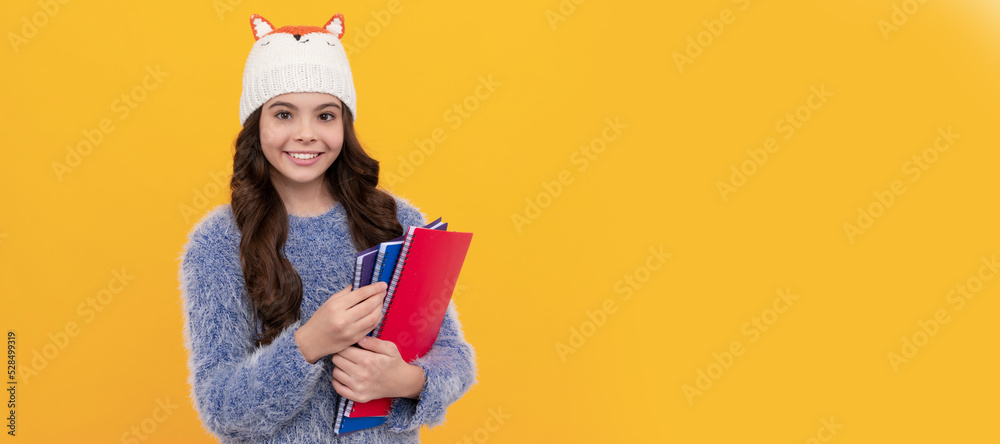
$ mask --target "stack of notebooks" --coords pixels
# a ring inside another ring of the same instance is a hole
[[[426,354],[436,340],[472,238],[472,233],[448,232],[447,225],[439,218],[423,227],[410,226],[403,236],[380,244],[356,254],[353,288],[358,288],[380,281],[388,283],[381,321],[369,335],[395,343],[402,359],[408,363]],[[356,403],[342,397],[338,407],[333,431],[339,435],[377,426],[386,422],[393,398],[382,398],[363,403]]]

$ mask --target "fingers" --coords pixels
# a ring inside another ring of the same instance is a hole
[[[383,298],[371,298],[358,306],[358,310],[357,314],[361,315],[359,319],[355,322],[363,326],[363,330],[366,334],[377,326],[382,316],[382,306]],[[370,311],[365,311],[368,307],[362,308],[368,304],[371,304]]]
[[[331,360],[335,368],[338,368],[349,374],[353,374],[358,368],[358,364],[352,360],[352,351],[361,350],[354,347],[348,347],[348,348],[332,356]],[[354,359],[360,359],[356,356],[353,356]]]
[[[365,402],[372,399],[358,392],[366,392],[365,383],[354,376],[356,370],[346,369],[343,367],[334,367],[332,374],[332,383],[336,391],[343,396],[356,402]]]
[[[342,297],[347,294],[352,290],[353,285],[349,285],[331,296],[329,299],[339,298]]]
[[[375,376],[372,372],[371,368],[356,364],[338,354],[334,354],[335,364],[332,374],[332,383],[335,389],[340,395],[357,402],[365,402],[369,400],[374,399],[373,394],[374,387],[372,386]],[[372,353],[367,351],[352,347],[348,347],[356,352],[363,353]]]
[[[349,309],[373,296],[386,293],[387,285],[383,282],[376,282],[376,283],[368,285],[352,291],[343,296],[343,302],[345,307]]]
[[[350,331],[347,336],[353,345],[362,340],[370,333],[374,330],[382,316],[380,306],[362,317],[351,322]],[[363,350],[363,349],[356,347],[347,347],[347,349],[352,349],[358,351]]]
[[[368,349],[357,347],[349,347],[331,356],[331,361],[336,366],[340,366],[345,369],[348,373],[354,374],[353,370],[362,367],[370,367],[381,358],[380,354],[391,357],[398,355],[395,344],[390,341],[380,341],[377,346],[377,349]],[[367,337],[363,338],[370,341],[372,337]],[[375,342],[367,342],[370,344]]]
[[[382,340],[378,338],[367,336],[360,341],[359,342],[359,346],[374,353],[390,356],[395,356],[399,355],[397,345],[391,341]]]
[[[335,368],[332,374],[332,384],[338,394],[352,400],[356,400],[356,394],[344,383],[350,381],[349,377],[345,372],[341,371],[338,372],[339,368]]]
[[[340,375],[334,374],[334,376],[331,380],[335,391],[342,396],[352,401],[359,403],[367,402],[375,398],[369,398],[369,397],[360,395],[354,388],[343,383],[337,379]],[[349,381],[353,385],[353,381]]]
[[[350,293],[352,289],[351,284],[349,286],[331,295],[323,304],[331,304],[343,298]]]
[[[375,320],[370,327],[374,327],[381,313],[386,294],[384,291],[373,295],[351,307],[346,310],[352,320],[357,321],[364,319],[368,322],[373,315]]]
[[[332,378],[337,382],[341,384],[345,384],[350,382],[350,376],[346,371],[339,367],[335,367],[332,372]]]

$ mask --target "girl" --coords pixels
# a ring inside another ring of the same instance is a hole
[[[405,226],[426,224],[425,216],[407,201],[377,188],[379,163],[366,154],[355,133],[356,103],[352,74],[340,39],[344,36],[343,16],[336,14],[324,27],[290,26],[276,29],[260,15],[250,16],[255,42],[246,62],[240,108],[242,129],[236,138],[230,204],[220,205],[200,220],[190,234],[181,257],[180,276],[193,402],[204,427],[223,442],[418,442],[420,426],[442,424],[446,408],[462,396],[476,381],[475,351],[465,340],[452,302],[432,349],[411,364],[403,361],[393,343],[366,336],[379,322],[386,289],[382,282],[352,290],[350,281],[356,252],[401,235]],[[394,397],[387,423],[340,437],[332,433],[339,398],[361,402],[384,397]]]

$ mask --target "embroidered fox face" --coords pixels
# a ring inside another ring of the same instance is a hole
[[[337,12],[322,26],[285,26],[277,29],[265,18],[257,14],[251,14],[250,22],[255,41],[248,56],[244,74],[244,90],[241,99],[241,123],[253,111],[277,95],[296,92],[324,92],[334,95],[344,103],[351,112],[353,119],[357,120],[356,99],[352,75],[345,49],[340,40],[345,34],[344,16]]]
[[[265,18],[257,14],[252,14],[250,21],[254,37],[259,42],[254,46],[265,46],[274,42],[285,42],[281,45],[291,45],[293,41],[284,36],[294,39],[295,43],[305,44],[314,38],[335,47],[344,34],[344,16],[337,12],[323,27],[311,26],[285,26],[277,29]],[[335,36],[336,41],[328,37]]]

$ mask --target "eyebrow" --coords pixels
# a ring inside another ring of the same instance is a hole
[[[298,110],[297,107],[287,102],[278,101],[271,104],[268,109],[272,108],[276,106],[285,106],[293,110]],[[342,108],[338,104],[331,102],[323,104],[316,107],[315,110],[317,111],[324,108],[331,107],[335,107],[339,109]]]

